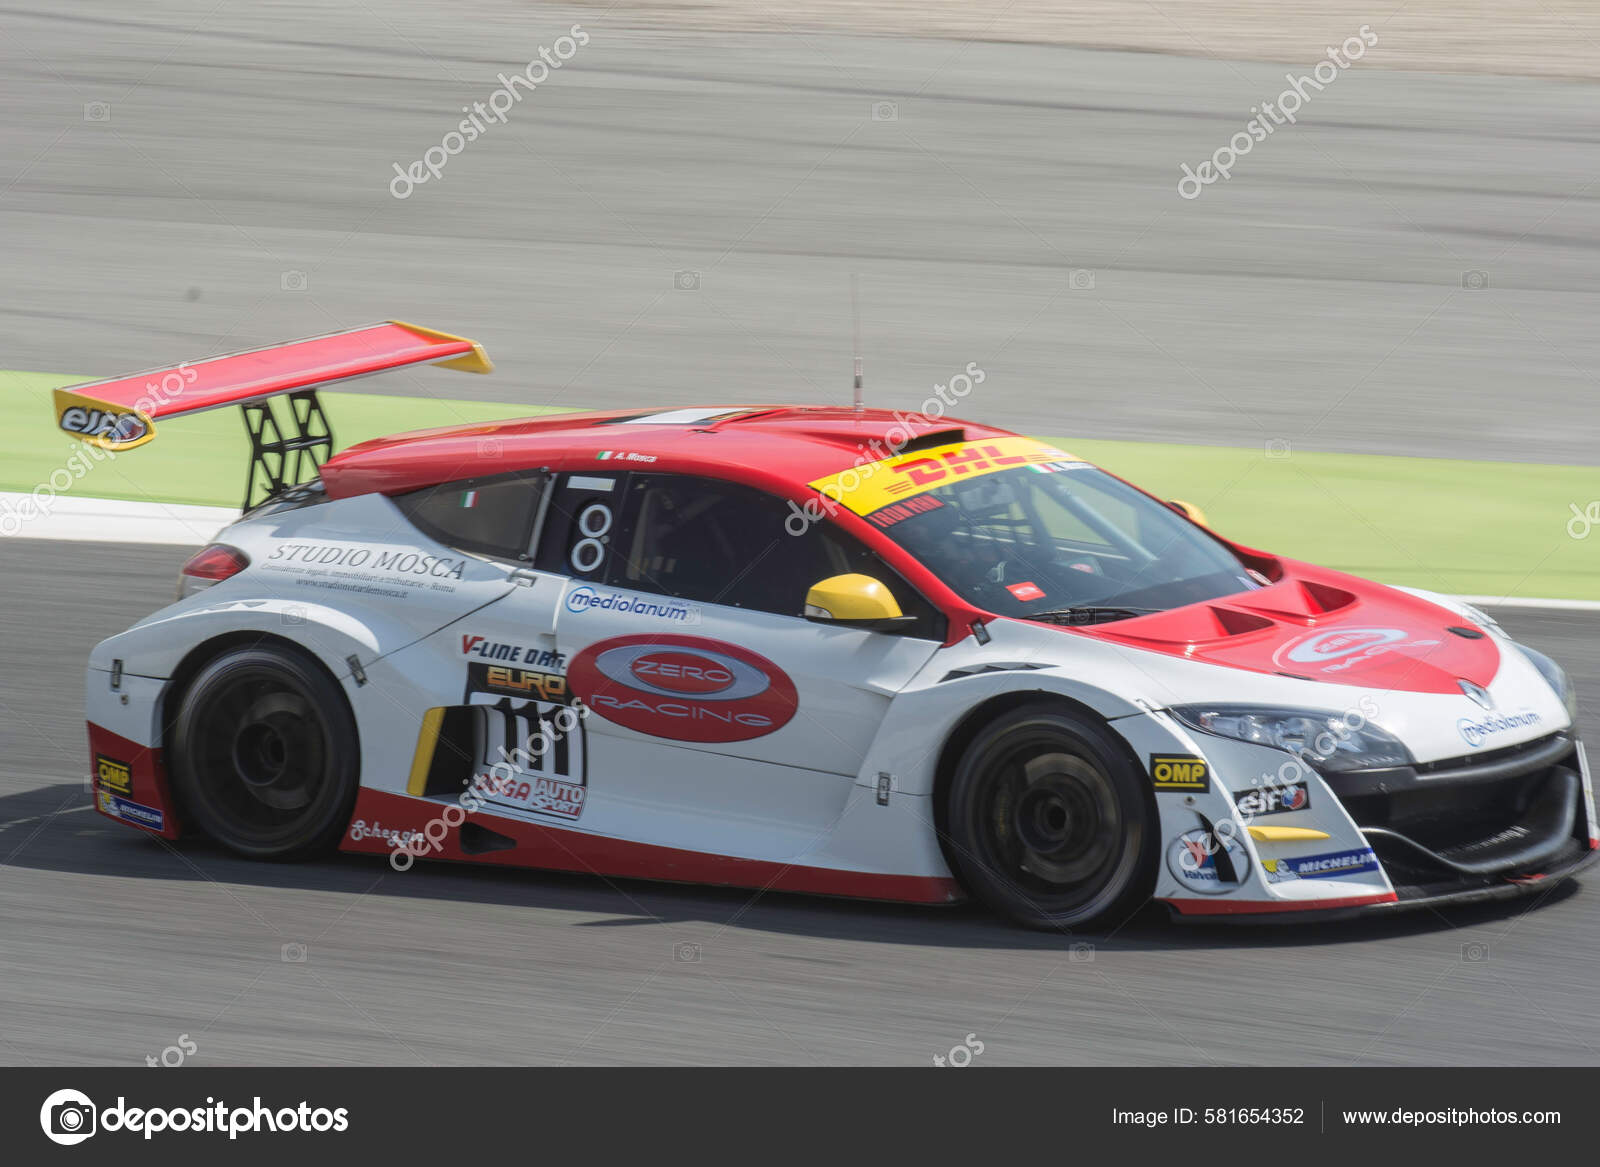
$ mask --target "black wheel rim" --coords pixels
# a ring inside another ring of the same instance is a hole
[[[1096,759],[1065,744],[1058,735],[1037,735],[1013,743],[991,761],[977,808],[978,839],[988,871],[1041,913],[1067,915],[1094,908],[1117,893],[1126,879],[1137,851],[1142,822],[1126,813],[1115,782]]]
[[[292,680],[273,670],[253,669],[236,674],[212,692],[194,712],[189,757],[197,792],[232,840],[262,846],[291,835],[320,814],[320,797],[332,787],[330,742],[324,721],[308,695]]]

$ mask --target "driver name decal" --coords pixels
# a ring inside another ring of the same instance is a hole
[[[749,740],[778,731],[792,719],[799,704],[794,682],[773,662],[738,646],[706,638],[662,634],[625,636],[603,640],[576,654],[566,676],[572,693],[595,713],[616,724],[654,737],[693,742],[731,742]]]

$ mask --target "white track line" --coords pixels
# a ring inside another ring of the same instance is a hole
[[[39,499],[24,493],[0,492],[0,538],[11,538],[150,544],[201,545],[210,541],[217,531],[237,519],[240,512],[232,508],[89,498],[64,494]]]
[[[87,498],[60,495],[48,500],[48,512],[42,510],[27,494],[0,491],[0,536],[31,539],[199,546],[211,540],[217,531],[237,519],[239,512],[231,508]],[[1587,600],[1481,596],[1457,596],[1466,603],[1488,607],[1578,611],[1600,611],[1600,601]]]

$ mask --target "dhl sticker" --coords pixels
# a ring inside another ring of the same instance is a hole
[[[948,484],[1016,467],[1076,460],[1060,450],[1025,437],[1002,437],[974,442],[963,442],[906,453],[846,470],[808,484],[820,494],[864,517],[900,500],[922,494]]]

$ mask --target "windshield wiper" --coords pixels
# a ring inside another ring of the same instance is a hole
[[[1143,607],[1086,605],[1059,608],[1028,614],[1023,618],[1070,625],[1090,624],[1155,613],[1165,609]]]

